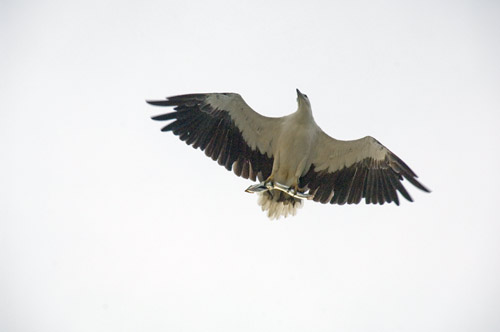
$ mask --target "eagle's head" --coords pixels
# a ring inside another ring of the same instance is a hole
[[[296,89],[297,95],[297,100],[299,108],[304,107],[311,108],[311,105],[309,100],[306,94],[302,94],[299,89]]]

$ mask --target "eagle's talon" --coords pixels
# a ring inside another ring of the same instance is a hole
[[[270,177],[266,179],[263,183],[264,186],[270,190],[275,188],[274,180]]]

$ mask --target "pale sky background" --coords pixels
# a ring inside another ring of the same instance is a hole
[[[500,2],[496,1],[73,1],[6,1],[0,2],[0,330],[9,332],[144,331],[500,331],[500,220],[498,213],[500,152]],[[271,221],[259,209],[256,196],[243,192],[251,182],[237,177],[160,128],[150,117],[163,111],[146,104],[144,100],[194,92],[239,92],[256,111],[276,117],[296,110],[296,87],[309,95],[317,123],[330,135],[344,140],[372,135],[406,161],[432,193],[426,194],[408,186],[415,202],[380,206],[336,206],[307,202],[297,217]]]

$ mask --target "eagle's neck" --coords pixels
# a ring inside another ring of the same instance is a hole
[[[305,123],[309,123],[314,121],[311,107],[308,105],[300,103],[298,108],[294,115],[294,116],[298,122]]]

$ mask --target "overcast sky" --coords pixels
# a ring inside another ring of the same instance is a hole
[[[95,331],[500,331],[500,247],[499,200],[500,134],[500,2],[494,1],[105,1],[4,1],[0,5],[0,313],[0,331]],[[408,186],[415,203],[405,201],[399,206],[338,206],[307,202],[296,217],[270,221],[257,205],[257,197],[243,191],[251,182],[235,176],[170,134],[160,132],[161,125],[149,117],[163,111],[146,104],[144,100],[191,92],[238,92],[259,113],[278,117],[296,111],[296,87],[310,97],[316,122],[330,135],[343,140],[372,135],[407,162],[432,193],[426,194]]]

